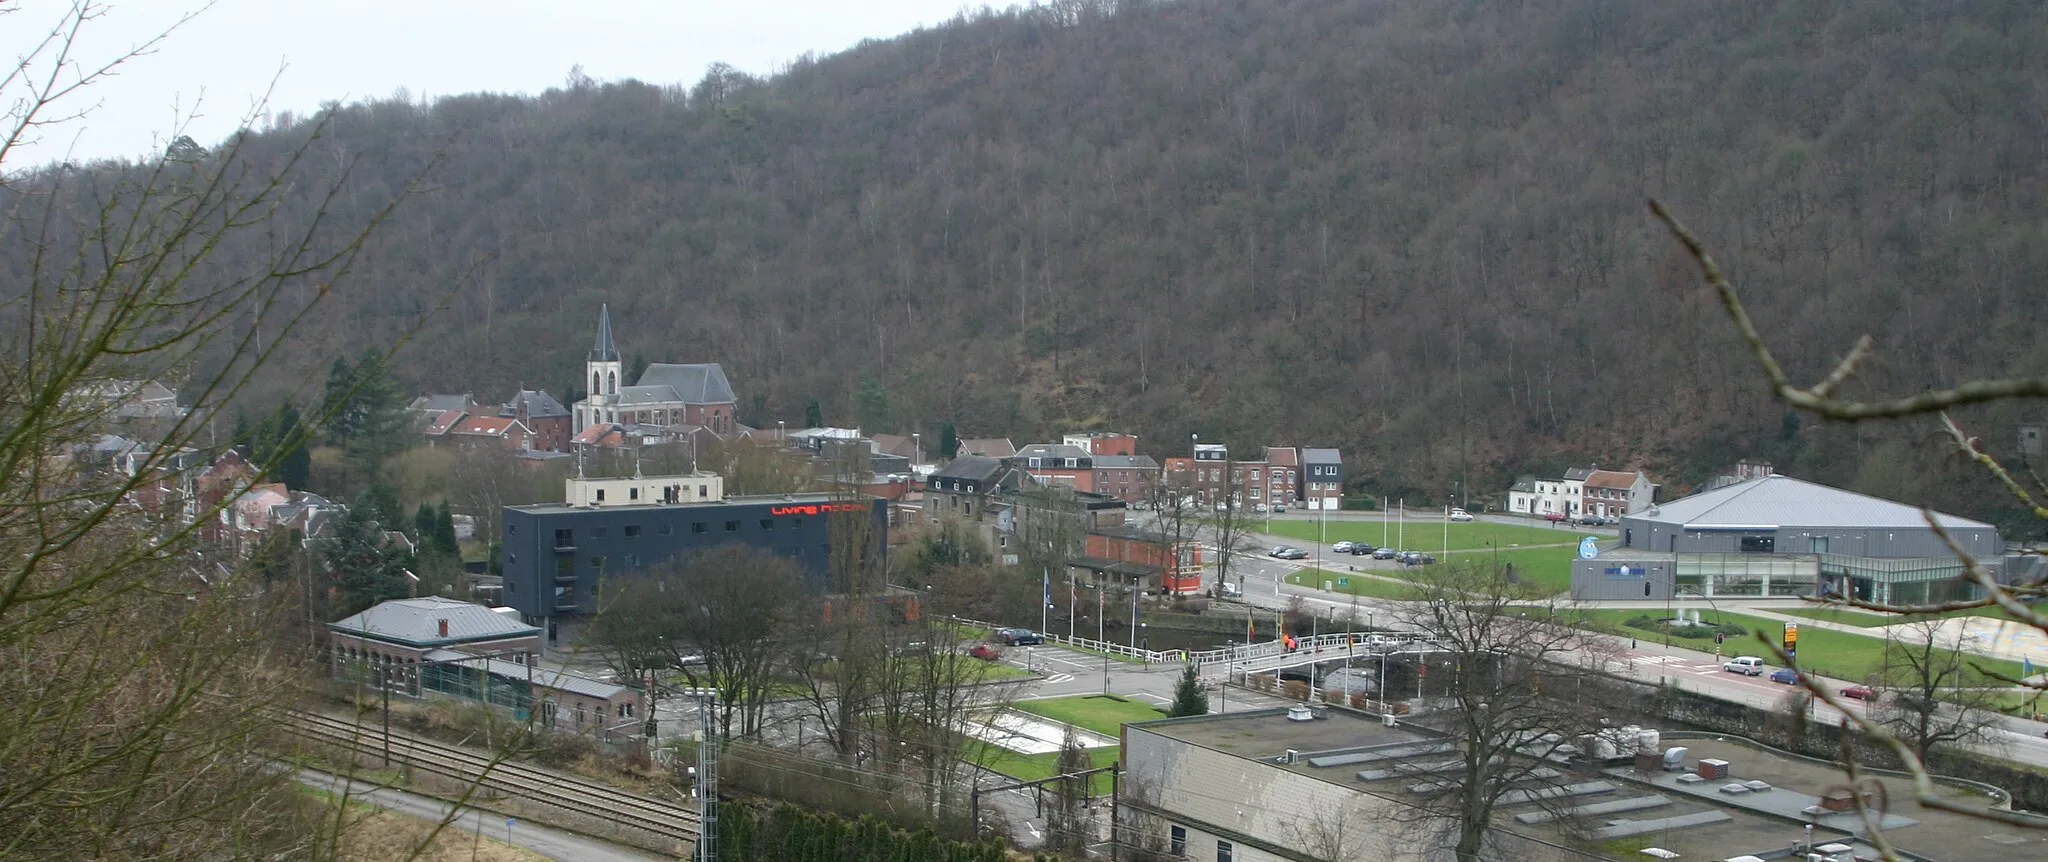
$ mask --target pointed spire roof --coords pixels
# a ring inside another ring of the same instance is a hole
[[[595,343],[589,355],[589,361],[620,361],[620,356],[615,347],[608,312],[608,304],[602,304],[600,312],[600,316]]]

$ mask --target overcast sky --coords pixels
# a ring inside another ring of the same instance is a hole
[[[62,158],[132,157],[158,150],[182,119],[192,137],[209,147],[233,132],[267,89],[271,109],[307,113],[326,101],[389,97],[402,86],[416,98],[479,91],[535,93],[563,83],[573,65],[600,80],[634,78],[652,83],[695,83],[710,63],[723,61],[752,74],[768,74],[805,52],[834,53],[867,38],[886,38],[952,18],[969,0],[559,0],[219,0],[170,36],[154,54],[136,59],[70,103],[73,109],[93,106],[88,117],[42,131],[33,145],[8,156],[5,168],[18,169]],[[177,0],[106,0],[106,15],[88,25],[73,54],[101,62],[160,32],[203,3]],[[10,69],[62,16],[72,0],[0,0],[0,54]],[[10,86],[0,101],[11,105],[21,92]]]

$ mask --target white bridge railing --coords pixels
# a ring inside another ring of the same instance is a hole
[[[1191,651],[1178,649],[1154,650],[1108,641],[1038,632],[1049,643],[1148,664],[1179,664],[1192,662],[1204,668],[1209,665],[1256,661],[1260,659],[1330,654],[1333,659],[1347,648],[1363,651],[1431,642],[1435,639],[1427,633],[1382,631],[1369,633],[1333,633],[1296,637],[1294,649],[1289,650],[1283,641],[1276,640],[1207,650]],[[957,619],[957,623],[995,631],[1005,627],[979,620]]]

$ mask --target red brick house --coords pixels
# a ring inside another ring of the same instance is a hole
[[[516,419],[532,433],[529,448],[540,451],[569,452],[573,431],[573,418],[569,410],[544,391],[522,389],[500,411],[500,416]]]
[[[1030,444],[1021,449],[1007,461],[1046,484],[1064,485],[1080,491],[1095,492],[1094,457],[1082,448],[1064,444]]]
[[[1094,472],[1093,487],[1096,492],[1133,504],[1148,499],[1159,477],[1160,470],[1156,461],[1148,455],[1095,455],[1092,466]]]
[[[517,419],[504,417],[465,416],[447,431],[446,438],[465,445],[482,446],[495,446],[502,449],[515,450],[526,448],[532,431]]]

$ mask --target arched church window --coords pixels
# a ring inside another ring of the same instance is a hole
[[[590,390],[592,395],[602,395],[603,391],[600,385],[600,374],[594,371]]]
[[[616,372],[611,372],[608,376],[608,383],[607,394],[615,394],[617,390],[617,383]]]

